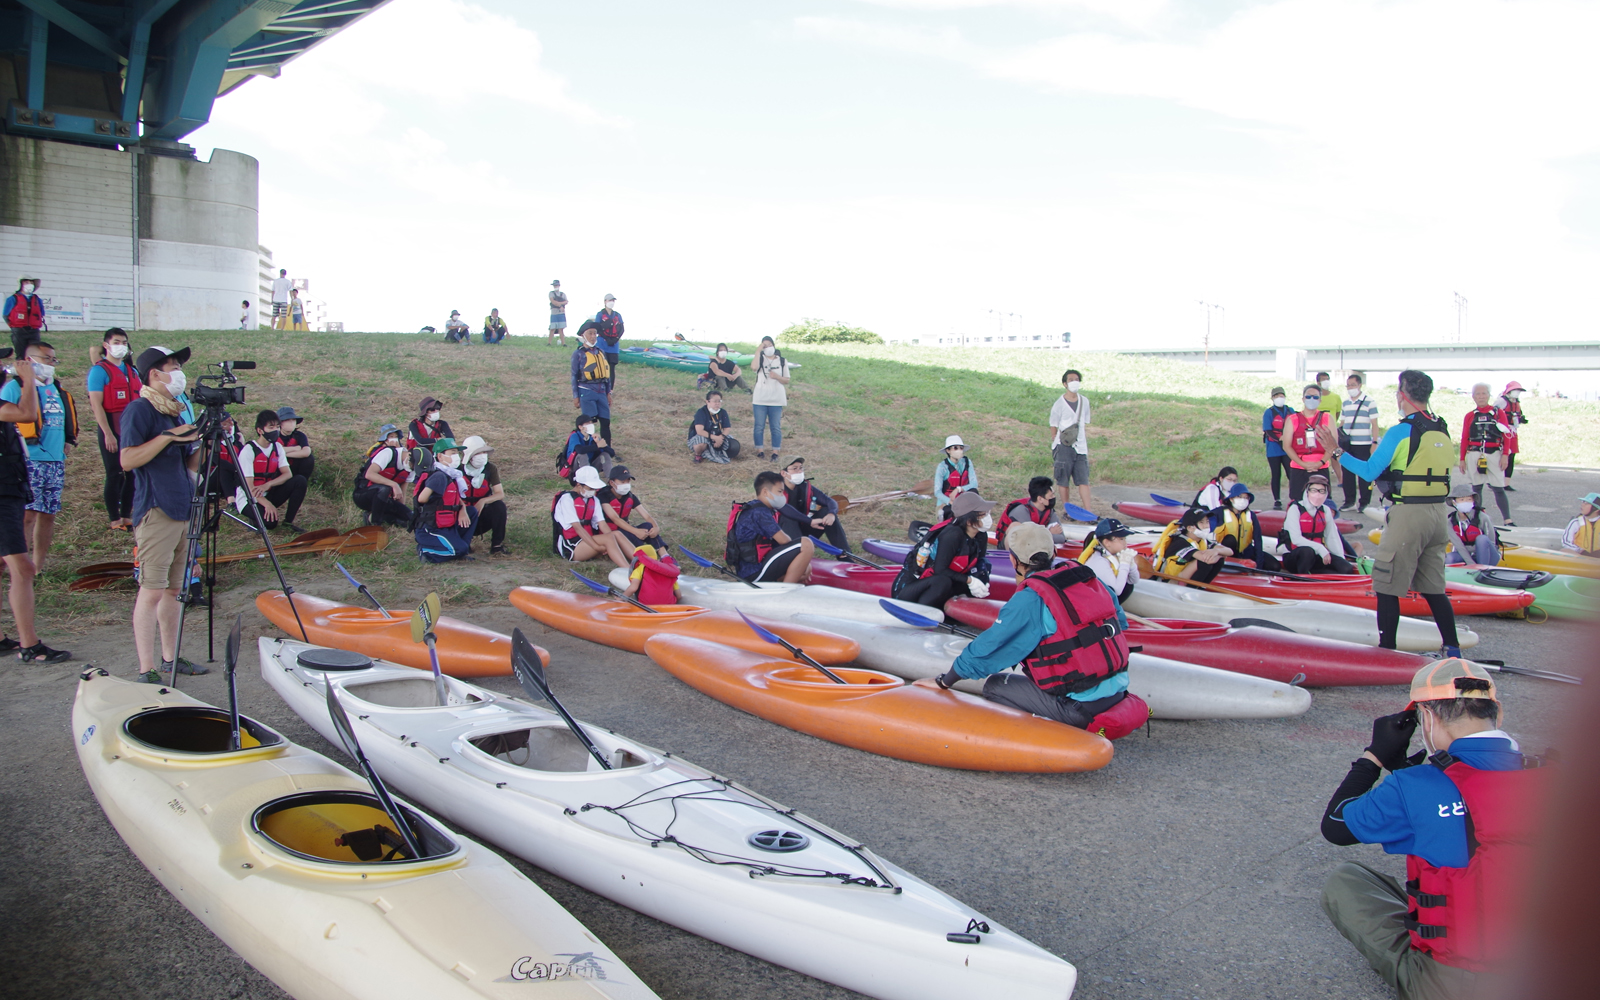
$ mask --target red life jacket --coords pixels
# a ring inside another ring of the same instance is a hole
[[[1314,514],[1307,511],[1303,505],[1296,503],[1300,510],[1300,532],[1303,537],[1320,541],[1323,537],[1327,524],[1326,507],[1319,507]]]
[[[260,486],[277,477],[281,469],[281,464],[278,459],[279,449],[276,443],[266,446],[265,451],[260,443],[252,442],[252,448],[254,456],[252,474],[252,485]]]
[[[558,491],[552,499],[551,510],[552,523],[561,537],[570,542],[576,542],[580,537],[576,522],[570,526],[562,526],[555,518],[555,510],[563,496],[571,496],[579,522],[587,525],[592,532],[597,501],[595,497],[584,498],[577,490]]]
[[[454,528],[457,524],[461,508],[461,491],[456,481],[452,476],[443,494],[430,499],[426,506],[431,509],[433,522],[436,527],[442,529]]]
[[[945,529],[954,523],[954,519],[941,522],[928,529],[923,543],[913,554],[918,560],[920,570],[916,579],[926,579],[934,576],[939,536]],[[949,569],[955,574],[969,574],[984,555],[968,551],[953,556],[949,563]],[[960,541],[965,543],[976,540],[967,538],[963,531]],[[985,536],[980,533],[976,538],[983,538],[985,547],[987,543]]]
[[[1467,522],[1464,526],[1457,515],[1453,514],[1449,517],[1451,529],[1464,545],[1470,548],[1483,533],[1476,525],[1476,512]]]
[[[1048,507],[1043,513],[1033,506],[1030,497],[1012,501],[1006,505],[994,531],[995,543],[996,548],[1003,548],[1005,544],[1005,535],[1010,525],[1024,520],[1037,524],[1044,524],[1049,515]],[[1021,515],[1013,518],[1013,512],[1020,509]]]
[[[16,293],[14,305],[6,317],[7,325],[14,329],[40,329],[43,324],[43,300],[37,295],[23,295],[20,290]]]
[[[1291,457],[1291,465],[1299,468],[1320,469],[1326,466],[1325,452],[1315,435],[1315,428],[1329,425],[1331,415],[1326,411],[1320,411],[1308,423],[1302,411],[1295,411],[1288,419],[1285,429],[1285,444]]]
[[[493,492],[493,487],[488,481],[486,473],[487,465],[486,466],[479,485],[473,485],[471,474],[466,474],[467,486],[463,496],[466,503],[472,504],[489,496]]]
[[[410,421],[408,428],[407,448],[415,448],[421,445],[429,445],[441,437],[448,436],[448,425],[442,418],[430,427],[421,417]]]
[[[1464,813],[1470,862],[1464,868],[1436,867],[1418,856],[1407,857],[1407,890],[1410,905],[1405,923],[1413,947],[1442,963],[1476,972],[1488,971],[1506,956],[1515,938],[1519,906],[1534,855],[1542,812],[1539,805],[1549,779],[1543,768],[1502,771],[1479,770],[1440,752],[1427,766],[1440,766],[1463,796],[1459,802],[1438,807]]]
[[[745,563],[760,566],[775,547],[775,543],[771,538],[760,535],[749,541],[737,541],[735,530],[739,520],[746,511],[766,506],[757,498],[750,501],[736,502],[732,505],[726,526],[724,560],[727,565],[736,571]]]
[[[622,520],[627,520],[633,510],[639,506],[640,502],[637,497],[631,494],[619,496],[612,490],[612,499],[605,502]]]
[[[1076,563],[1028,576],[1023,584],[1040,596],[1056,623],[1056,632],[1039,643],[1023,664],[1023,669],[1041,690],[1059,696],[1086,691],[1128,668],[1129,654],[1127,639],[1117,618],[1117,603],[1109,591],[1089,567]]]
[[[120,414],[134,398],[138,397],[143,385],[136,370],[130,365],[126,373],[119,365],[107,360],[102,360],[96,364],[106,372],[108,380],[103,392],[102,404],[107,414]]]
[[[379,470],[379,476],[395,483],[404,483],[407,473],[400,465],[400,446],[394,446],[395,458],[388,466]],[[356,487],[362,487],[373,485],[366,477],[366,471],[371,465],[374,458],[382,451],[389,450],[391,446],[381,443],[372,447],[367,454],[361,470],[356,477]]]
[[[1265,437],[1268,441],[1281,443],[1283,432],[1287,418],[1290,414],[1278,412],[1279,408],[1275,406],[1269,408],[1273,413],[1271,424],[1271,429],[1265,432]]]
[[[959,472],[947,457],[941,461],[941,480],[936,486],[936,494],[951,495],[959,488],[968,485],[971,481],[971,460],[963,456],[963,467]]]

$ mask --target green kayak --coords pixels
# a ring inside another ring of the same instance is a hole
[[[634,348],[627,348],[619,351],[618,357],[619,363],[634,363],[649,366],[696,373],[704,372],[707,368],[707,361],[676,357],[666,354]]]
[[[1535,617],[1542,610],[1548,617],[1566,620],[1593,620],[1600,612],[1600,581],[1583,577],[1510,569],[1504,567],[1446,566],[1447,581],[1513,588],[1524,586],[1535,596],[1534,604],[1526,610]]]
[[[687,354],[700,354],[705,355],[708,361],[715,353],[715,347],[707,347],[684,342],[657,342],[650,345],[655,349]],[[727,359],[740,366],[748,366],[754,359],[754,355],[730,352]]]

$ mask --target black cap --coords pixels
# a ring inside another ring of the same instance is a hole
[[[614,465],[610,470],[607,477],[608,481],[617,482],[634,480],[634,478],[625,465]]]
[[[149,383],[149,374],[152,369],[164,363],[170,358],[175,358],[182,364],[187,363],[191,355],[191,348],[186,347],[174,352],[169,352],[159,347],[150,347],[141,353],[135,362],[135,366],[143,382]]]
[[[1106,517],[1099,520],[1094,530],[1095,538],[1101,540],[1108,538],[1128,537],[1133,534],[1132,529],[1118,519]]]

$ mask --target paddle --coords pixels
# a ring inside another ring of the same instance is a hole
[[[947,621],[941,622],[913,612],[881,597],[878,604],[890,615],[907,624],[915,627],[941,629],[965,638],[976,638],[979,633],[967,628],[955,625]]]
[[[1293,629],[1281,623],[1263,619],[1243,617],[1229,620],[1228,624],[1233,628],[1256,627],[1293,632]]]
[[[526,693],[534,699],[542,699],[554,707],[570,730],[586,748],[603,769],[611,771],[612,765],[602,754],[581,726],[554,695],[550,688],[539,657],[534,647],[519,628],[514,628],[511,660],[514,673]]]
[[[758,585],[751,581],[745,580],[725,567],[707,560],[680,544],[679,551],[701,567],[715,570],[743,583],[753,589],[760,589]]]
[[[432,630],[440,614],[441,606],[437,593],[430,593],[410,619],[412,641],[426,643],[430,656],[430,660],[439,706],[447,705],[447,694],[436,649],[436,636]]]
[[[1187,507],[1191,505],[1183,501],[1162,496],[1151,492],[1149,496],[1156,502],[1163,505],[1170,506]]]
[[[1151,619],[1146,618],[1124,611],[1124,615],[1130,620],[1150,628],[1165,630],[1174,630],[1174,626],[1168,626]]]
[[[238,750],[242,746],[241,729],[236,682],[236,669],[241,638],[242,622],[242,612],[238,616],[225,644],[225,671],[229,697],[230,737],[229,750]]]
[[[387,618],[392,619],[393,617],[371,593],[365,585],[356,579],[339,563],[335,561],[335,566],[347,580],[354,587],[364,596]]]
[[[837,684],[847,684],[843,679],[793,645],[771,631],[764,628],[750,619],[740,610],[739,615],[752,630],[767,642],[779,645],[788,651],[798,659],[820,671],[832,681]]]
[[[1270,605],[1277,605],[1282,603],[1272,599],[1259,597],[1229,588],[1162,573],[1152,570],[1153,577],[1233,596],[1242,597],[1255,602]]]
[[[848,562],[855,563],[873,568],[880,569],[890,568],[886,564],[869,561],[852,553],[824,542],[819,539],[812,537],[813,545],[828,554]]]
[[[1237,564],[1229,562],[1224,564],[1224,572],[1230,573],[1264,575],[1296,582],[1314,583],[1319,581],[1316,576],[1289,573],[1287,572]]]
[[[1551,671],[1529,668],[1510,666],[1496,660],[1473,660],[1489,669],[1495,671],[1570,684],[1579,685],[1583,683],[1582,679],[1572,675]]]
[[[1100,518],[1091,511],[1068,502],[1062,502],[1061,508],[1072,520],[1097,523]]]
[[[334,726],[346,751],[357,763],[360,770],[371,786],[383,809],[401,836],[412,859],[420,858],[422,853],[413,831],[363,752],[353,730],[352,725],[335,692],[335,685],[329,680],[325,680],[325,691],[328,710]]]
[[[659,614],[659,610],[649,606],[607,584],[602,584],[579,573],[574,569],[569,568],[569,572],[578,579],[601,594],[622,600],[650,613]]]

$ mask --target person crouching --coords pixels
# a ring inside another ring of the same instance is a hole
[[[280,422],[275,410],[262,410],[256,415],[256,438],[243,446],[238,453],[239,464],[249,483],[235,489],[235,505],[240,512],[247,512],[252,502],[259,508],[262,519],[269,531],[284,525],[297,535],[302,530],[293,522],[306,495],[307,479],[293,474],[288,457],[280,440]]]
[[[964,591],[977,598],[986,598],[989,593],[990,566],[987,557],[987,532],[994,526],[990,510],[996,505],[974,492],[961,492],[954,497],[949,518],[929,528],[921,541],[908,556],[892,587],[892,596],[896,599],[942,609],[948,600]]]
[[[1006,547],[1021,584],[992,626],[967,645],[944,675],[915,681],[918,686],[948,689],[961,679],[986,678],[982,693],[986,699],[1114,739],[1138,729],[1151,715],[1147,703],[1127,690],[1129,654],[1125,617],[1114,595],[1089,567],[1074,562],[1052,569],[1056,546],[1048,529],[1033,523],[1017,523],[1007,533]],[[1007,672],[1020,661],[1021,673]]]
[[[439,563],[468,558],[474,528],[476,511],[465,501],[469,488],[461,467],[462,451],[453,438],[442,438],[433,442],[434,468],[420,485],[415,497],[418,506],[417,523],[414,533],[420,558],[431,563]]]

